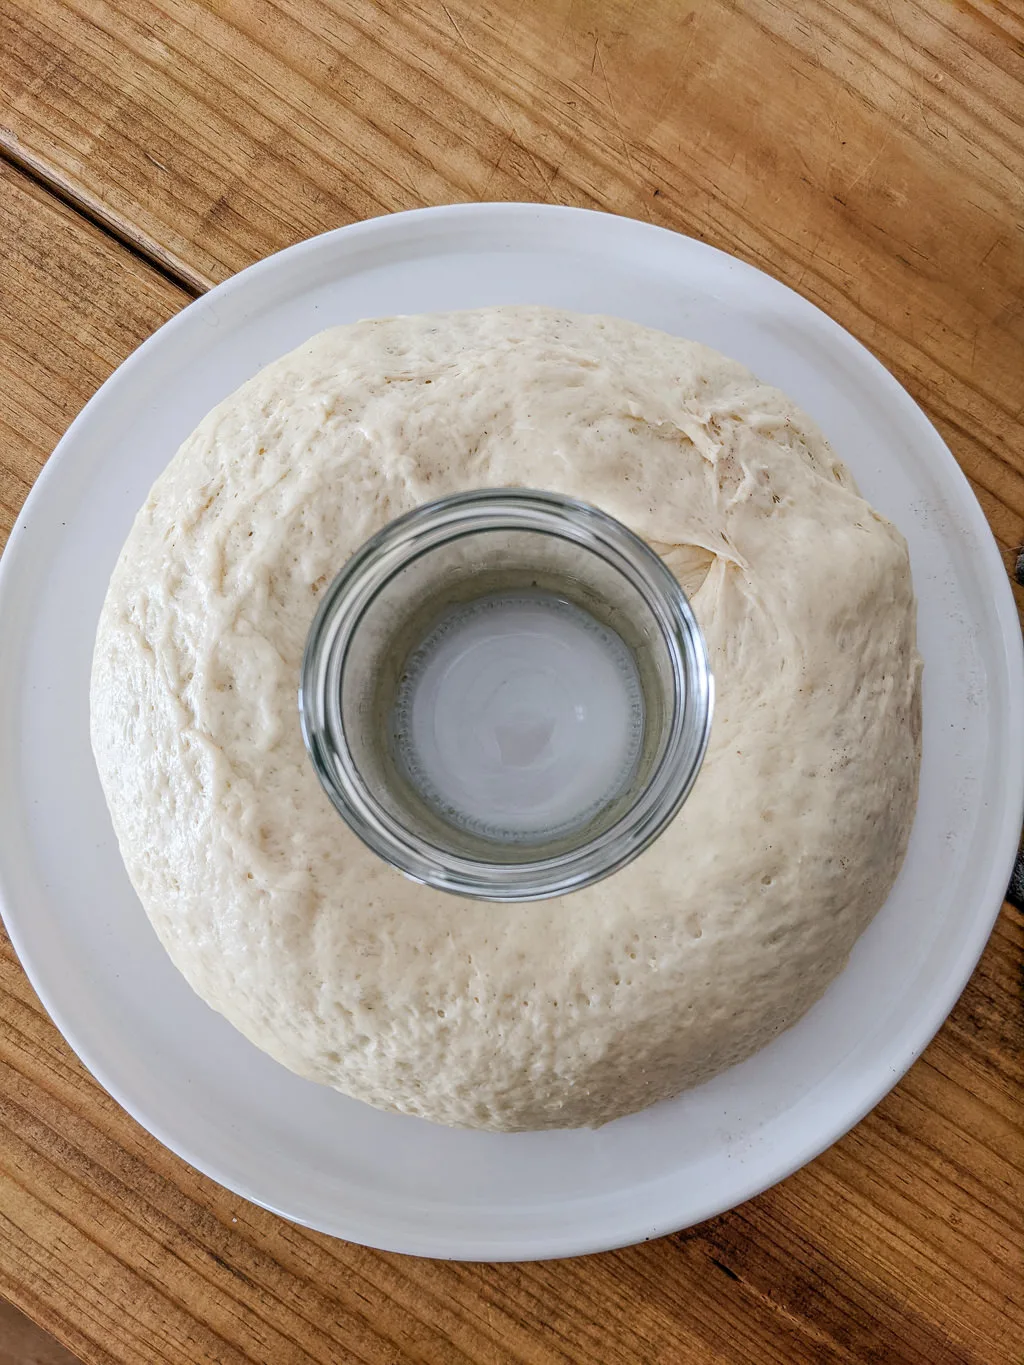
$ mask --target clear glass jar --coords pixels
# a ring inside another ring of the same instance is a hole
[[[375,852],[412,879],[448,892],[497,901],[535,900],[578,890],[618,870],[652,843],[681,808],[698,774],[709,737],[714,693],[705,644],[684,592],[662,559],[621,523],[583,502],[533,490],[499,489],[465,493],[423,506],[391,523],[358,550],[324,594],[307,639],[298,701],[304,740],[322,786],[353,831]]]

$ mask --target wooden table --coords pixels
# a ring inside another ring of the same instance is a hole
[[[1024,535],[1024,21],[1019,0],[525,0],[213,0],[0,0],[0,528],[5,534],[47,454],[90,393],[147,334],[208,286],[293,241],[370,214],[453,200],[528,199],[591,206],[650,220],[705,239],[762,267],[812,299],[864,341],[923,404],[970,478],[1010,566]],[[877,1362],[887,1365],[1020,1365],[1024,1358],[1024,921],[1008,905],[967,991],[928,1053],[866,1121],[805,1170],[729,1215],[655,1244],[575,1261],[514,1266],[444,1265],[378,1253],[300,1230],[215,1186],[151,1140],[84,1072],[41,1008],[7,945],[0,961],[0,1290],[90,1363],[528,1362],[532,1365]]]

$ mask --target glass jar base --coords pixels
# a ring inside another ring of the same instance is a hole
[[[643,743],[644,701],[637,664],[620,636],[589,613],[559,595],[536,591],[495,593],[447,610],[406,661],[392,717],[392,737],[397,765],[430,808],[454,826],[502,843],[530,846],[570,833],[583,833],[596,816],[627,788],[635,771]]]

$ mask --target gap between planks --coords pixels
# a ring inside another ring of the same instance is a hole
[[[212,288],[213,282],[201,275],[136,228],[132,223],[77,186],[65,175],[42,159],[26,151],[6,129],[0,128],[0,160],[18,171],[38,187],[69,208],[170,283],[196,299]]]

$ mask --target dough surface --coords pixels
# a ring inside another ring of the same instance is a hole
[[[261,1048],[295,1071],[375,1105],[465,1127],[517,1130],[597,1125],[677,1093],[751,1054],[800,1017],[826,989],[887,894],[902,860],[915,808],[920,744],[920,673],[909,562],[903,537],[864,502],[814,423],[783,395],[716,351],[623,321],[520,306],[365,322],[325,332],[268,367],[207,416],[155,484],[117,562],[99,624],[90,694],[94,753],[127,870],[162,944],[196,991]],[[689,591],[708,644],[718,692],[709,754],[685,808],[650,850],[612,878],[562,899],[515,906],[461,900],[409,883],[355,840],[322,791],[303,747],[295,702],[300,659],[318,595],[357,547],[389,519],[457,489],[514,484],[553,490],[588,499],[630,526],[663,555]]]

